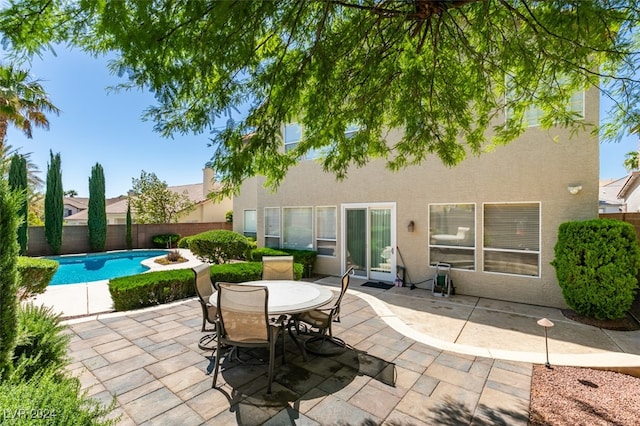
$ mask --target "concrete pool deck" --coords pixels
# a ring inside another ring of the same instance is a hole
[[[66,318],[83,316],[113,311],[112,301],[108,288],[109,279],[90,282],[48,286],[44,293],[35,297],[32,301],[36,304],[51,307],[53,311],[62,315]],[[189,250],[177,249],[187,262],[170,265],[162,265],[155,262],[156,257],[144,260],[140,263],[150,268],[147,272],[162,270],[181,269],[187,269],[202,263]]]

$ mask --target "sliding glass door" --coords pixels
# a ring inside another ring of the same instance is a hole
[[[389,204],[372,204],[368,205],[356,204],[343,206],[344,262],[345,268],[354,267],[354,271],[357,276],[373,280],[393,282],[395,278],[396,260],[395,237],[395,205]]]

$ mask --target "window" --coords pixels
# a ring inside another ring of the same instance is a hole
[[[298,143],[302,140],[302,126],[297,123],[292,123],[285,126],[284,135],[285,152],[288,152],[296,148]]]
[[[285,153],[295,149],[300,141],[302,140],[303,132],[302,124],[294,123],[290,123],[285,126],[284,133],[284,137]],[[324,146],[319,148],[313,148],[309,149],[303,159],[309,160],[321,158],[325,157],[329,149],[332,149],[328,146]],[[345,137],[350,138],[362,128],[357,125],[349,125],[345,130]]]
[[[450,264],[452,268],[470,270],[475,270],[475,204],[430,204],[429,209],[429,258],[432,265],[438,262],[442,262]]]
[[[248,237],[256,238],[257,234],[257,210],[243,210],[243,234]]]
[[[280,209],[271,207],[272,208],[264,208],[264,221],[265,247],[274,248],[280,248]]]
[[[567,110],[570,112],[578,113],[581,118],[584,118],[584,91],[575,92],[570,99]],[[523,118],[528,127],[540,126],[540,120],[543,114],[542,110],[533,106],[528,108],[524,111]],[[508,118],[510,114],[509,108],[506,111],[506,118]],[[511,78],[507,76],[507,84],[511,83]],[[560,78],[560,84],[563,84],[563,78]],[[507,93],[507,102],[511,96]]]
[[[316,247],[318,255],[335,256],[336,243],[337,213],[337,207],[316,207]]]
[[[540,266],[540,203],[497,203],[484,205],[484,271],[491,272],[531,276],[539,276]]]
[[[583,119],[584,115],[584,93],[585,92],[581,91],[576,93],[571,97],[568,110],[571,112],[575,112],[579,114]],[[543,112],[538,108],[534,107],[530,107],[525,111],[524,116],[525,121],[529,127],[534,127],[539,125]]]
[[[290,208],[283,208],[283,218],[282,247],[285,248],[305,250],[313,248],[313,232],[312,207],[292,207]]]

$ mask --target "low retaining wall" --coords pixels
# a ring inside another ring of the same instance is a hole
[[[219,229],[232,230],[232,224],[225,222],[210,222],[206,223],[146,224],[132,224],[132,248],[139,249],[152,248],[151,238],[157,234],[178,233],[181,237],[193,235],[206,231]],[[89,253],[88,226],[64,226],[63,230],[61,254]],[[44,227],[29,227],[28,256],[44,256],[53,254],[45,239]],[[126,249],[126,225],[108,225],[105,251]]]

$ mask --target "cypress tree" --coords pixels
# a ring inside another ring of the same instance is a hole
[[[102,166],[98,163],[92,169],[89,183],[88,223],[89,244],[92,251],[103,251],[106,245],[107,229],[107,221],[105,199],[105,180]]]
[[[63,190],[62,183],[60,154],[53,155],[52,151],[50,151],[50,163],[48,164],[46,184],[45,205],[45,233],[46,239],[54,254],[60,254],[62,245],[62,236],[64,209],[63,200]]]
[[[9,174],[9,186],[11,190],[25,193],[20,206],[18,216],[18,220],[22,220],[17,232],[17,238],[20,248],[20,254],[24,256],[27,252],[28,236],[28,207],[27,196],[26,196],[28,188],[27,167],[27,161],[23,156],[16,154],[11,159]]]
[[[126,246],[128,250],[132,249],[132,226],[131,209],[129,204],[127,205],[126,220]]]
[[[19,209],[24,195],[10,190],[8,183],[0,174],[0,241],[3,241],[0,245],[0,380],[7,377],[12,369],[13,352],[16,344],[17,330],[17,310],[18,306],[17,295],[18,283],[17,258],[19,251],[19,245],[15,237],[19,224]]]

